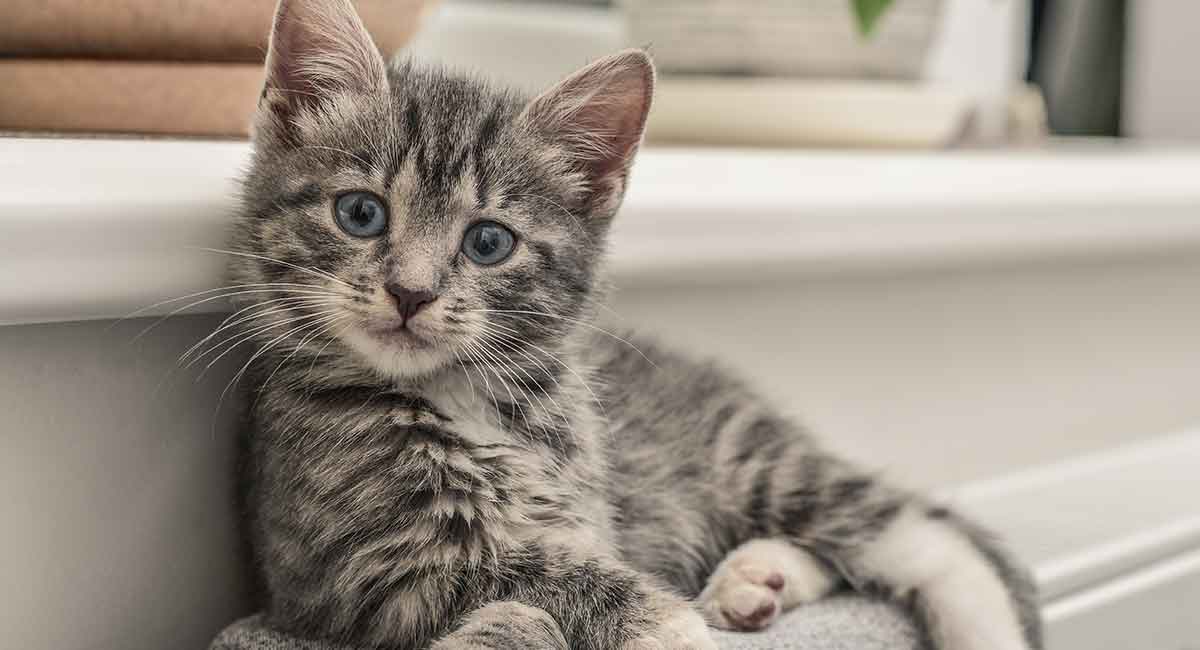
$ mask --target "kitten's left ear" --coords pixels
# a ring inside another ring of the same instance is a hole
[[[383,58],[349,0],[279,0],[272,30],[266,64],[266,81],[259,107],[259,127],[291,129],[295,118],[306,109],[313,109],[342,95],[358,96],[383,92],[387,89],[386,67]]]
[[[532,101],[523,114],[530,125],[565,147],[585,174],[593,208],[615,208],[623,190],[626,176],[643,135],[647,116],[651,105],[654,83],[654,67],[646,53],[640,50],[626,50],[598,61],[576,72]]]

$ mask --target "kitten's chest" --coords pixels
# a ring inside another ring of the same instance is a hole
[[[276,512],[305,513],[297,522],[311,548],[322,548],[346,539],[385,540],[388,546],[423,563],[476,562],[520,543],[534,533],[554,506],[547,497],[546,459],[514,438],[472,406],[412,393],[379,394],[356,406],[322,403],[307,418],[296,412],[273,423],[277,445],[268,471],[274,488],[265,493],[279,498]]]

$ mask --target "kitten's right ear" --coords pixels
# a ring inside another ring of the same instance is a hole
[[[342,95],[359,95],[385,92],[387,88],[386,68],[383,58],[349,0],[280,0],[275,15],[266,63],[266,81],[259,104],[256,130],[292,131],[298,116]]]

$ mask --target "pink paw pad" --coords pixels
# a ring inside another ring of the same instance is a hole
[[[769,588],[777,592],[782,591],[785,585],[785,579],[780,573],[772,573],[766,577],[764,584]]]

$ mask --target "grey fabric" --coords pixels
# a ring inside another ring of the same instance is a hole
[[[839,596],[799,608],[786,614],[765,632],[745,634],[714,631],[714,636],[721,650],[920,650],[921,644],[913,626],[904,614],[887,604],[852,596]],[[220,634],[209,650],[353,650],[346,647],[328,643],[295,639],[270,630],[263,625],[257,615],[234,623]]]

